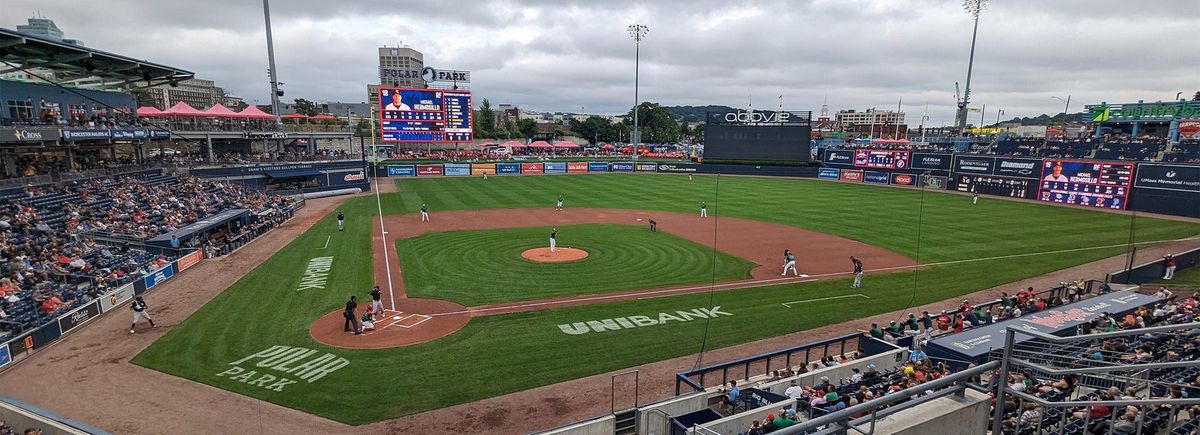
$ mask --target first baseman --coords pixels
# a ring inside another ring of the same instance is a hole
[[[553,228],[551,233],[550,234],[549,242],[550,246],[550,252],[555,252],[556,248],[556,241],[557,229]]]
[[[139,319],[144,319],[148,321],[152,329],[156,327],[153,321],[146,311],[147,305],[141,296],[137,296],[129,308],[133,311],[133,320],[131,324],[130,334],[134,334],[136,325]]]
[[[424,222],[428,222],[429,220],[428,208],[426,204],[423,203],[420,209],[421,215],[421,221]]]
[[[790,269],[792,270],[795,276],[799,276],[798,272],[796,268],[796,264],[794,255],[789,250],[785,249],[785,262],[781,276],[786,276],[787,271]]]

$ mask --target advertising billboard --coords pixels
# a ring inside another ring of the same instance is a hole
[[[5,366],[12,362],[12,356],[8,344],[0,344],[0,368]]]
[[[588,172],[589,165],[588,162],[567,162],[567,173],[584,173]]]
[[[1024,158],[1017,158],[999,157],[994,160],[993,171],[994,175],[1019,178],[1038,178],[1041,170],[1042,159]]]
[[[978,174],[987,175],[991,175],[994,167],[995,159],[991,157],[969,156],[961,155],[954,159],[954,173],[961,173]]]
[[[174,268],[171,264],[151,273],[144,277],[145,288],[149,289],[165,281],[174,275]]]
[[[1154,164],[1142,163],[1137,166],[1135,186],[1141,188],[1172,190],[1187,192],[1200,192],[1200,166],[1188,165]]]
[[[71,330],[93,319],[101,313],[101,309],[99,301],[95,301],[78,308],[60,317],[58,321],[61,332],[65,334]]]
[[[866,149],[857,149],[854,153],[853,166],[858,167],[881,169],[903,170],[909,168],[910,152],[906,150],[888,150]]]
[[[853,150],[831,149],[825,150],[825,154],[823,162],[827,165],[842,166],[854,166],[854,161],[855,153]]]
[[[1128,196],[1133,180],[1134,164],[1130,163],[1072,161],[1068,160],[1045,160],[1042,166],[1039,190],[1037,199],[1042,201],[1090,206],[1100,208],[1123,209],[1127,208]]]
[[[653,163],[637,163],[636,166],[636,171],[641,172],[657,172],[657,164]]]
[[[495,166],[497,174],[517,174],[521,173],[521,165],[514,163],[497,163]]]
[[[439,164],[435,165],[416,165],[416,172],[418,176],[434,176],[443,175],[443,169],[442,165]]]
[[[443,174],[447,176],[466,176],[471,174],[471,164],[443,164]]]
[[[131,283],[123,286],[99,298],[100,306],[102,312],[106,312],[132,299],[135,294],[134,285]]]
[[[412,165],[401,165],[399,166],[386,166],[387,172],[388,177],[400,177],[417,176],[416,167]]]
[[[836,180],[840,179],[840,170],[836,168],[819,168],[818,178]]]
[[[904,186],[916,186],[916,176],[911,174],[893,173],[891,179],[891,184],[899,185]]]
[[[698,172],[698,167],[693,164],[657,164],[657,172]]]
[[[470,91],[456,90],[380,88],[380,99],[377,103],[379,112],[381,141],[385,143],[428,142],[469,142],[473,140],[473,115]]]
[[[941,171],[950,171],[953,157],[951,154],[925,153],[913,153],[910,164],[913,169]]]
[[[885,172],[871,171],[865,171],[863,175],[863,181],[868,183],[885,184],[889,184],[891,178],[889,173]]]
[[[611,162],[611,171],[616,172],[633,172],[635,168],[634,163],[630,162]]]
[[[606,162],[588,162],[588,172],[609,172],[609,164]]]
[[[471,174],[475,175],[492,174],[496,174],[496,165],[491,163],[484,164],[471,164]]]
[[[543,163],[520,163],[520,172],[523,174],[539,174],[543,173]]]
[[[863,170],[857,170],[841,169],[841,181],[861,182],[863,179]]]
[[[544,173],[567,173],[567,163],[563,162],[547,162],[543,164],[543,169]]]
[[[1200,121],[1180,121],[1178,129],[1180,140],[1192,139],[1196,140],[1200,140]]]

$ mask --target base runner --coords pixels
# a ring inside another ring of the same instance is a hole
[[[790,269],[792,270],[795,276],[799,276],[798,272],[796,268],[796,264],[794,255],[789,250],[785,249],[784,258],[785,256],[785,263],[783,267],[783,272],[780,276],[786,276],[787,271]]]
[[[131,305],[130,308],[133,313],[133,319],[130,330],[130,334],[134,334],[136,325],[139,319],[145,319],[150,324],[152,329],[156,327],[153,321],[146,310],[147,309],[147,305],[141,296],[137,296]]]

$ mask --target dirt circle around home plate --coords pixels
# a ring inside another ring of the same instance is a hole
[[[541,263],[556,263],[578,261],[588,257],[588,252],[582,249],[567,247],[557,247],[553,252],[547,247],[529,249],[522,252],[522,257],[528,260]]]

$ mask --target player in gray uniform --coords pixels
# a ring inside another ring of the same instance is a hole
[[[130,334],[134,334],[136,325],[139,319],[144,319],[150,323],[152,329],[156,327],[153,321],[146,310],[147,309],[147,305],[141,296],[137,296],[131,305],[130,308],[133,313],[133,319],[130,330]]]

